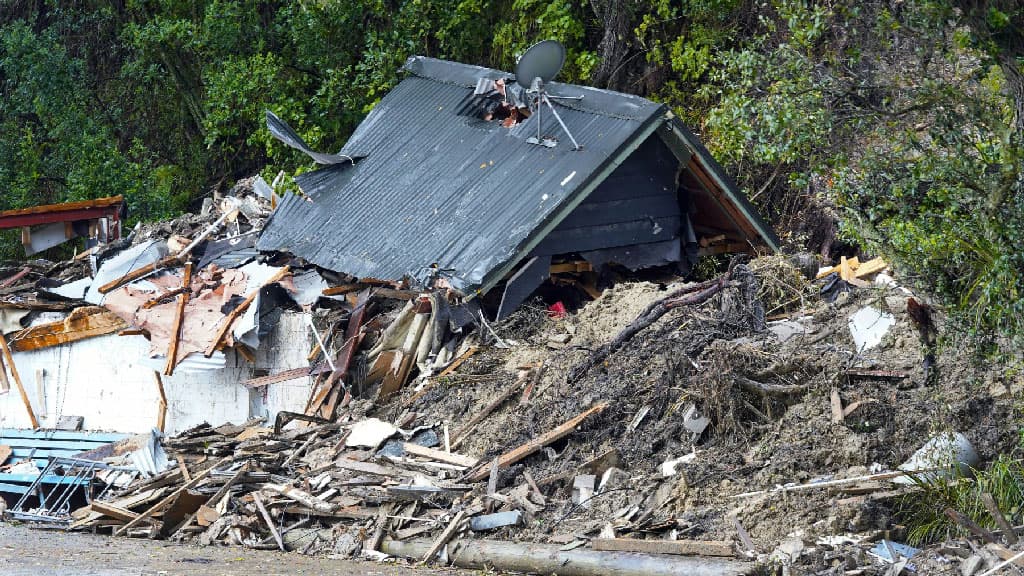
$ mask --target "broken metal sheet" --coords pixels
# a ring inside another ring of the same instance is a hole
[[[80,459],[103,461],[121,466],[129,466],[142,473],[146,476],[151,476],[159,473],[170,467],[170,463],[160,441],[161,435],[159,431],[154,430],[149,433],[133,435],[118,441],[76,454],[74,457]]]
[[[241,342],[254,349],[259,347],[259,333],[261,328],[260,313],[263,308],[263,294],[260,294],[235,322],[232,328],[232,334],[235,340]],[[247,279],[245,291],[239,295],[247,297],[256,291],[260,290],[269,279],[278,274],[281,268],[253,262],[242,267],[238,270],[245,274]],[[288,285],[289,280],[282,280],[282,284]]]
[[[26,256],[30,256],[64,243],[77,237],[73,232],[68,236],[68,231],[63,222],[56,222],[37,226],[31,227],[29,234],[29,243],[24,245]]]
[[[323,290],[327,289],[330,285],[314,269],[307,272],[293,275],[291,279],[292,285],[295,289],[291,293],[292,298],[299,306],[304,307],[311,306],[317,302],[322,295]],[[335,298],[344,300],[344,296],[334,297]]]
[[[351,155],[345,154],[329,154],[316,152],[309,148],[308,144],[285,122],[280,119],[272,112],[268,110],[265,112],[267,128],[274,137],[291,148],[301,151],[319,164],[332,165],[343,163],[350,163],[354,165],[356,160],[365,157],[365,154],[352,153]]]
[[[940,434],[931,438],[906,461],[897,468],[909,472],[916,472],[914,476],[923,481],[931,481],[937,478],[962,477],[969,477],[973,472],[973,468],[979,465],[980,459],[972,444],[961,432]],[[915,482],[908,476],[901,476],[892,481],[902,484],[911,484]]]
[[[211,262],[223,268],[238,268],[260,254],[254,249],[257,234],[253,232],[226,239],[208,242],[197,269],[205,269]]]
[[[77,300],[83,299],[87,290],[92,284],[93,278],[86,277],[75,281],[58,286],[42,289],[39,292],[49,295],[55,295],[62,298]]]
[[[99,292],[99,287],[111,281],[122,277],[128,273],[143,266],[154,263],[167,255],[167,247],[165,241],[148,241],[129,248],[104,261],[93,279],[93,283],[86,292],[85,299],[88,303],[99,305],[104,303],[105,296]]]
[[[860,352],[876,347],[880,343],[891,327],[895,325],[896,321],[892,315],[869,306],[859,310],[849,318],[849,328],[855,344],[856,350]]]
[[[61,321],[26,328],[14,334],[10,340],[11,351],[30,351],[112,333],[128,327],[127,323],[121,318],[105,308],[96,306],[88,306],[75,309],[71,314]]]

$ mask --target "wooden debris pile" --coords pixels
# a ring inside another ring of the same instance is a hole
[[[128,536],[193,540],[201,544],[223,543],[258,548],[351,554],[378,550],[385,535],[398,541],[434,534],[437,548],[423,559],[432,559],[449,540],[465,529],[481,532],[522,524],[544,509],[546,500],[534,483],[524,482],[516,488],[500,491],[494,487],[498,471],[572,433],[584,420],[608,406],[601,403],[534,439],[487,462],[451,450],[447,428],[427,424],[404,429],[378,419],[364,417],[370,402],[356,401],[333,422],[295,427],[287,430],[262,427],[259,421],[213,427],[205,423],[164,442],[177,466],[145,480],[138,481],[104,501],[96,500],[74,512],[73,529],[94,529]],[[415,424],[415,415],[404,422],[408,426]]]

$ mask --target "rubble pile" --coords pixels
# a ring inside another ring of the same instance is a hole
[[[278,412],[276,420],[197,426],[163,440],[167,466],[111,485],[85,506],[56,514],[67,527],[119,535],[379,559],[397,555],[425,561],[487,556],[486,543],[494,539],[547,546],[559,555],[583,551],[656,553],[710,559],[719,573],[751,573],[768,565],[785,573],[900,574],[920,566],[955,566],[971,574],[1015,554],[995,536],[984,553],[950,544],[940,550],[909,547],[899,512],[903,499],[922,490],[906,473],[968,470],[1016,445],[1015,432],[1001,423],[1013,416],[1012,382],[995,375],[982,395],[965,387],[973,371],[955,347],[935,345],[944,318],[886,273],[885,263],[848,261],[808,279],[804,264],[779,255],[733,265],[721,276],[695,284],[666,278],[618,283],[575,313],[534,300],[493,326],[453,290],[420,291],[400,283],[342,277],[315,269],[285,254],[262,255],[224,244],[259,229],[270,202],[240,190],[204,215],[138,229],[127,241],[91,255],[98,272],[79,297],[53,301],[75,312],[56,326],[32,326],[10,338],[15,351],[44,345],[78,321],[100,329],[144,331],[165,375],[194,358],[247,348],[259,320],[244,321],[246,309],[288,306],[314,311],[316,340],[307,367],[248,379],[239,385],[258,389],[299,376],[314,377],[304,412]],[[42,281],[91,264],[86,259],[58,266],[30,264],[5,299],[29,292],[41,301],[49,297]],[[138,275],[136,256],[156,245],[152,276]],[[180,254],[206,234],[202,252],[184,260]],[[90,291],[110,287],[101,305],[89,303]],[[111,466],[126,465],[123,456],[105,460]]]

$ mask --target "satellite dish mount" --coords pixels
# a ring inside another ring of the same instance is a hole
[[[553,106],[551,99],[582,99],[582,96],[574,97],[553,96],[547,93],[545,85],[555,77],[564,65],[566,54],[564,46],[555,40],[544,40],[530,47],[519,60],[516,66],[516,81],[536,103],[535,113],[537,117],[537,136],[528,138],[527,143],[542,145],[549,148],[557,145],[556,140],[542,136],[542,108],[545,104],[553,115],[562,129],[567,134],[573,145],[573,151],[582,149]]]

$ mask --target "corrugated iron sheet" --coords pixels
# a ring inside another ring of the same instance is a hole
[[[477,78],[511,76],[494,70],[416,57],[405,66],[412,74],[391,91],[362,122],[341,152],[366,154],[365,158],[332,166],[296,178],[308,198],[288,196],[267,223],[256,248],[288,251],[322,267],[360,277],[427,279],[433,265],[449,272],[454,284],[468,290],[483,285],[488,274],[522,255],[531,238],[541,226],[566,217],[569,207],[607,164],[621,160],[635,140],[647,135],[646,125],[663,118],[666,108],[642,98],[584,87],[552,83],[548,88],[552,95],[583,96],[582,100],[557,105],[561,116],[584,149],[576,152],[549,112],[542,113],[544,134],[559,139],[558,147],[549,149],[524,142],[537,133],[537,115],[510,129],[457,113],[471,94]]]

